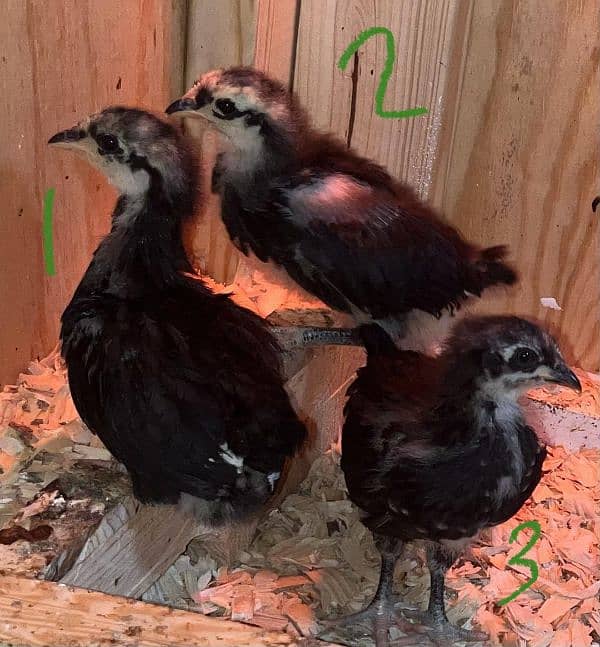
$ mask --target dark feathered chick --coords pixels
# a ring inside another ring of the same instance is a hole
[[[269,497],[285,463],[305,439],[305,430],[293,411],[280,377],[278,347],[263,320],[235,304],[226,296],[213,294],[192,272],[181,241],[182,222],[194,214],[198,168],[195,157],[174,127],[151,114],[139,110],[112,107],[51,138],[49,143],[80,150],[104,173],[120,193],[113,215],[111,232],[101,243],[62,318],[61,341],[73,399],[82,419],[129,471],[136,496],[143,502],[174,503],[182,499],[206,520],[248,514]]]
[[[342,440],[342,466],[351,499],[365,512],[365,524],[372,530],[383,556],[380,588],[367,614],[380,619],[380,644],[384,644],[383,626],[390,617],[389,596],[395,558],[400,554],[403,542],[425,540],[428,545],[428,563],[431,574],[431,598],[424,621],[433,637],[455,640],[477,637],[447,624],[443,602],[444,576],[462,548],[483,529],[507,521],[520,509],[540,480],[545,451],[533,431],[526,423],[517,400],[524,390],[550,381],[580,390],[579,380],[565,363],[553,338],[536,325],[514,316],[491,316],[466,319],[456,325],[441,356],[433,358],[409,351],[398,351],[386,356],[368,352],[368,361],[350,388]]]
[[[479,296],[490,286],[515,283],[516,274],[504,261],[505,247],[480,248],[464,240],[459,233],[417,198],[412,189],[394,180],[384,168],[356,154],[335,137],[315,132],[293,94],[278,82],[251,68],[233,68],[209,72],[201,77],[185,96],[167,108],[167,112],[207,119],[229,139],[230,150],[222,154],[215,168],[214,185],[222,193],[222,217],[232,241],[245,253],[253,252],[261,261],[271,261],[284,268],[296,283],[334,309],[351,314],[357,324],[378,323],[394,340],[403,339],[403,348],[422,349],[430,339],[421,340],[424,319],[429,325],[446,312],[452,313],[470,296]]]

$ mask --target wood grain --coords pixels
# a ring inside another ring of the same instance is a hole
[[[0,119],[4,142],[0,150],[0,194],[4,216],[0,222],[0,259],[2,278],[0,285],[0,381],[12,381],[28,360],[55,346],[60,316],[100,239],[108,230],[114,195],[104,179],[83,161],[69,154],[47,149],[46,140],[56,131],[73,125],[82,117],[109,104],[121,103],[162,110],[169,99],[183,89],[183,27],[185,3],[179,0],[102,0],[28,1],[8,0],[0,26]],[[56,275],[48,278],[44,272],[41,245],[42,198],[48,187],[55,187],[54,224]]]
[[[591,212],[591,202],[600,190],[598,131],[600,124],[600,53],[598,4],[592,0],[567,2],[551,5],[540,0],[517,2],[507,0],[497,3],[475,3],[464,64],[464,82],[456,99],[458,108],[447,157],[447,174],[442,192],[442,206],[451,219],[468,236],[484,244],[508,243],[523,277],[519,288],[484,303],[486,310],[507,311],[537,317],[557,332],[572,362],[596,372],[600,367],[600,240],[598,215]],[[541,306],[540,297],[555,297],[563,311],[550,310]]]
[[[457,3],[444,0],[424,0],[417,2],[334,0],[305,0],[301,5],[294,88],[309,111],[318,127],[335,132],[357,150],[385,165],[392,174],[414,186],[423,198],[429,198],[434,162],[438,155],[442,122],[452,107],[446,98],[454,96],[454,87],[459,81],[449,63],[451,54],[464,39],[470,3]],[[386,45],[384,36],[371,37],[358,51],[355,60],[342,73],[336,65],[343,52],[359,33],[373,26],[381,26],[390,29],[396,40],[396,60],[384,101],[385,110],[399,110],[424,105],[430,112],[426,115],[404,119],[384,119],[374,113],[374,99],[386,57]]]
[[[0,639],[12,645],[26,645],[30,647],[83,647],[107,645],[134,645],[138,647],[182,647],[186,646],[209,647],[216,645],[223,647],[255,647],[298,644],[290,635],[266,631],[243,624],[145,603],[51,583],[8,576],[0,576]]]
[[[299,8],[300,0],[258,0],[256,9],[257,13],[256,22],[256,42],[254,60],[254,66],[286,84],[291,84],[293,77],[296,42],[297,15]]]
[[[201,532],[199,525],[194,519],[180,511],[177,506],[144,506],[130,499],[112,509],[102,520],[98,527],[85,544],[75,563],[60,581],[65,584],[88,588],[115,595],[139,598],[185,550],[188,543]]]
[[[236,65],[254,65],[286,83],[291,81],[294,60],[296,19],[298,0],[229,0],[209,6],[201,0],[190,0],[188,21],[188,45],[186,67],[186,82],[189,87],[199,75],[211,69]],[[246,262],[230,241],[220,218],[220,199],[210,193],[210,179],[215,157],[219,149],[219,138],[201,122],[187,120],[186,129],[198,139],[202,160],[203,207],[198,217],[186,233],[186,245],[195,266],[199,271],[225,284],[231,284],[241,264]]]
[[[186,69],[185,74],[186,88],[190,86],[200,74],[212,69],[234,65],[251,65],[253,60],[255,47],[256,0],[228,0],[208,3],[204,0],[188,0]]]

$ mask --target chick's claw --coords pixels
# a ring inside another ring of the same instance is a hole
[[[390,643],[388,635],[389,629],[395,622],[395,617],[391,606],[374,603],[362,611],[340,618],[323,622],[324,631],[318,636],[322,639],[333,640],[337,642],[342,641],[347,644],[359,647],[369,647],[373,644],[371,636],[375,639],[375,647],[389,647]]]
[[[391,647],[395,647],[413,645],[432,645],[436,647],[450,647],[458,642],[479,643],[488,644],[489,635],[481,631],[464,629],[451,624],[446,618],[435,615],[426,611],[404,609],[403,614],[407,617],[415,620],[414,624],[410,623],[401,627],[403,632],[417,633],[421,636],[421,640],[428,639],[430,642],[410,643],[411,636],[407,637],[408,642],[404,642],[404,637],[392,643]]]

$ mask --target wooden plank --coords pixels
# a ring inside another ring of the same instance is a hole
[[[95,531],[86,542],[72,567],[59,581],[64,584],[96,590],[107,594],[138,598],[154,585],[183,552],[192,540],[201,541],[207,552],[221,563],[229,566],[233,564],[242,550],[247,548],[253,538],[260,514],[248,520],[216,526],[202,524],[176,506],[167,505],[153,506],[143,505],[131,498],[109,511]]]
[[[3,576],[0,580],[0,639],[12,645],[26,645],[30,647],[85,647],[105,645],[134,645],[138,647],[154,647],[215,646],[225,647],[295,645],[296,641],[287,634],[266,631],[247,625],[127,599],[46,582]]]
[[[189,542],[201,532],[198,522],[190,516],[185,514],[176,506],[144,506],[131,499],[112,509],[103,519],[84,547],[77,560],[69,571],[60,581],[65,584],[88,588],[115,595],[139,597],[153,584],[184,551]]]
[[[309,431],[310,442],[307,452],[308,466],[333,445],[339,445],[341,428],[343,423],[343,407],[346,401],[346,391],[350,383],[354,380],[356,371],[365,361],[365,354],[363,348],[339,346],[305,350],[305,362],[302,368],[287,384],[287,388],[291,395],[294,406],[302,414]]]
[[[409,183],[426,199],[430,195],[434,163],[439,153],[441,125],[453,107],[454,88],[460,80],[449,63],[453,52],[461,47],[469,14],[470,2],[458,3],[445,0],[424,0],[420,2],[326,0],[307,0],[301,4],[298,48],[294,87],[318,127],[335,132],[361,153],[385,165],[393,175]],[[340,56],[362,31],[375,26],[387,27],[393,34],[396,42],[396,60],[384,100],[384,109],[393,111],[424,105],[430,112],[426,115],[402,119],[381,118],[374,112],[374,99],[386,57],[386,45],[384,36],[374,36],[359,49],[355,60],[342,72],[336,67]]]
[[[286,83],[290,82],[293,65],[297,4],[297,0],[228,0],[208,6],[201,0],[190,0],[188,19],[188,43],[185,80],[188,88],[200,74],[211,69],[236,65],[254,65]],[[185,128],[199,139],[202,159],[202,187],[204,198],[201,213],[185,234],[186,245],[195,267],[219,281],[228,284],[233,281],[240,263],[240,255],[229,239],[220,217],[220,199],[210,193],[210,179],[219,144],[216,135],[202,123],[188,121]]]
[[[304,107],[308,110],[314,125],[320,129],[334,132],[347,140],[351,112],[352,84],[350,77],[346,77],[337,69],[336,64],[343,51],[359,32],[359,27],[354,36],[352,30],[346,35],[347,25],[340,22],[344,20],[345,10],[337,0],[303,0],[300,7],[294,81],[293,87]]]
[[[89,113],[112,103],[134,104],[161,110],[169,99],[183,89],[183,27],[185,3],[168,0],[136,0],[124,3],[117,0],[67,0],[59,2],[8,0],[0,27],[0,120],[4,128],[0,162],[3,172],[0,194],[5,216],[0,223],[0,254],[3,274],[0,286],[0,301],[7,305],[0,312],[0,382],[11,381],[30,358],[50,349],[56,342],[59,318],[100,237],[107,232],[114,195],[104,180],[83,161],[47,150],[47,137]],[[55,187],[54,228],[56,276],[45,276],[41,251],[41,212],[43,195],[49,187]]]
[[[30,358],[42,350],[40,305],[43,296],[44,286],[41,239],[41,203],[32,183],[34,178],[30,168],[35,162],[35,141],[30,135],[33,114],[31,110],[32,86],[32,52],[26,41],[27,25],[27,5],[17,0],[10,0],[5,7],[5,17],[0,23],[0,115],[3,126],[2,133],[3,145],[0,150],[0,164],[2,171],[0,194],[3,215],[0,219],[0,265],[2,276],[0,283],[0,302],[9,305],[0,309],[0,382],[14,381],[16,375]]]
[[[234,65],[251,65],[254,56],[255,42],[255,9],[253,0],[226,0],[222,2],[208,3],[204,0],[189,0],[188,4],[186,65],[185,74],[186,87],[189,87],[200,74],[212,69]]]
[[[600,188],[600,150],[597,139],[600,117],[598,94],[600,83],[599,15],[597,2],[587,0],[550,4],[537,0],[516,3],[508,0],[496,3],[475,3],[465,59],[464,82],[457,98],[457,118],[448,144],[447,171],[441,203],[448,216],[469,237],[486,244],[509,243],[523,277],[520,287],[484,304],[486,308],[534,316],[560,332],[561,342],[575,364],[596,372],[600,366],[600,225],[598,215],[591,212],[591,203]],[[540,297],[555,297],[563,311],[542,308]]]
[[[287,85],[291,83],[293,79],[297,21],[299,6],[299,0],[258,0],[256,22],[256,43],[254,59],[254,66],[264,71]]]

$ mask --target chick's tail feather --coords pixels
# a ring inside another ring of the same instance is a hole
[[[498,285],[512,285],[518,281],[518,273],[504,260],[508,254],[508,248],[503,245],[480,249],[476,257],[471,265],[471,279],[468,291],[479,296],[486,288]]]

